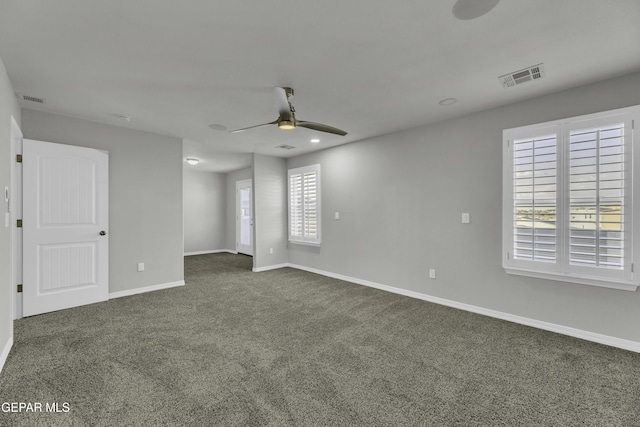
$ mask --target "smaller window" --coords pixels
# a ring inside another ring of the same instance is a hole
[[[289,242],[313,245],[320,245],[321,241],[320,176],[320,164],[307,166],[288,170],[288,181],[289,185],[288,190],[289,202],[288,206],[289,232]]]

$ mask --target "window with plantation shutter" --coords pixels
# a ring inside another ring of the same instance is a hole
[[[640,251],[639,233],[634,228],[634,206],[640,202],[639,189],[633,182],[633,168],[640,167],[639,150],[635,149],[633,139],[634,125],[640,116],[640,106],[627,108],[536,125],[504,130],[503,219],[503,266],[508,273],[628,290],[636,290],[640,276],[633,271]]]
[[[319,164],[288,170],[289,196],[289,206],[288,210],[289,226],[289,242],[316,245],[321,244],[320,197],[320,165]]]

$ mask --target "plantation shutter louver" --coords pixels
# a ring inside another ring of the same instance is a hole
[[[523,259],[550,262],[556,262],[556,217],[557,139],[555,134],[536,138],[527,138],[514,141],[514,248],[514,256],[518,259]]]
[[[289,228],[290,236],[302,236],[303,232],[303,208],[302,185],[302,174],[297,174],[289,176],[289,195],[290,199],[289,220],[290,223]]]
[[[624,122],[608,126],[571,131],[569,136],[570,180],[570,263],[575,264],[618,269],[622,269],[624,264],[624,154]]]
[[[304,238],[315,240],[317,236],[317,181],[316,172],[303,173],[303,187],[304,191],[303,195],[304,205]]]

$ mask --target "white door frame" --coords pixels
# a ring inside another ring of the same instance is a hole
[[[22,294],[17,292],[17,285],[22,283],[22,229],[17,227],[16,221],[22,217],[22,164],[17,162],[17,155],[22,153],[22,145],[23,135],[14,117],[11,115],[11,120],[10,149],[11,153],[10,160],[10,185],[8,206],[10,234],[11,257],[10,261],[11,291],[11,295],[14,295],[11,316],[12,319],[19,319],[23,317],[22,312]]]
[[[248,255],[253,255],[254,251],[254,247],[253,224],[254,220],[253,203],[253,196],[252,179],[247,180],[236,181],[236,253],[244,253]],[[241,215],[241,206],[240,189],[248,187],[251,191],[250,203],[251,205],[250,228],[249,233],[251,242],[249,250],[244,249],[243,251],[239,251],[240,247],[240,243],[241,223],[240,219]]]

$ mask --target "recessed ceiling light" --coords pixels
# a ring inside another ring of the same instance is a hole
[[[131,121],[131,117],[129,116],[117,113],[111,113],[110,115],[113,117],[117,118],[124,121],[129,122]]]
[[[225,131],[227,130],[226,126],[218,124],[210,124],[209,127],[210,128],[217,131]]]
[[[186,162],[190,165],[197,165],[199,163],[199,159],[195,158],[186,158]]]
[[[440,101],[439,100],[439,105],[443,106],[447,106],[455,104],[458,100],[455,98],[447,98]]]
[[[320,141],[320,139],[316,138],[312,139],[309,141],[312,143],[319,143]]]

